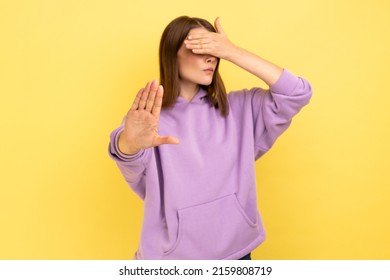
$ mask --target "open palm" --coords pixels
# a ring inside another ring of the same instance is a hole
[[[158,123],[160,115],[163,95],[163,87],[158,85],[158,81],[155,80],[147,83],[146,87],[140,90],[137,95],[130,110],[126,116],[124,126],[124,130],[120,136],[119,141],[119,149],[126,154],[134,154],[143,149],[149,148],[165,144],[176,144],[180,142],[177,138],[170,136],[160,136],[158,133]]]

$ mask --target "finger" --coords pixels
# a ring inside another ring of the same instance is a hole
[[[160,85],[157,90],[155,98],[153,107],[151,112],[153,116],[155,116],[158,120],[160,115],[162,105],[163,95],[163,87],[164,86]]]
[[[202,44],[208,44],[212,42],[214,40],[210,37],[200,37],[202,38],[192,39],[188,39],[184,41],[186,47],[190,47],[195,46]]]
[[[212,49],[208,48],[204,48],[205,47],[201,48],[195,48],[191,50],[193,53],[198,54],[208,54],[213,55]]]
[[[214,47],[213,43],[198,43],[194,44],[189,44],[187,47],[186,45],[187,49],[194,51],[193,50],[201,51],[199,52],[203,53],[210,53],[210,52]]]
[[[138,110],[142,110],[145,109],[146,104],[147,100],[150,90],[151,84],[153,82],[149,81],[146,85],[140,99],[138,107]]]
[[[142,89],[144,88],[140,89],[136,96],[130,109],[130,111],[133,111],[138,109],[139,102],[144,89]]]
[[[210,38],[211,35],[215,33],[216,32],[210,32],[206,31],[208,32],[202,32],[194,33],[190,35],[185,39],[189,40],[193,40],[202,39]]]
[[[157,146],[165,144],[178,144],[180,143],[179,139],[173,136],[157,136],[154,138],[153,145],[153,146]]]
[[[215,28],[217,31],[217,33],[223,34],[224,32],[220,23],[220,19],[218,16],[215,20],[214,24]]]
[[[149,94],[147,100],[145,109],[147,112],[151,112],[155,101],[155,98],[158,87],[158,81],[156,80],[154,80],[151,85]]]

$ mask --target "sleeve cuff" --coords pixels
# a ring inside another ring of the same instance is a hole
[[[134,161],[142,157],[143,154],[145,150],[141,150],[135,154],[131,155],[128,155],[121,152],[118,146],[119,135],[120,135],[124,128],[121,125],[116,131],[115,130],[111,136],[110,150],[111,154],[112,155],[116,157],[118,159],[125,162]]]
[[[297,85],[299,81],[299,78],[287,70],[285,68],[279,78],[276,82],[276,83],[271,86],[270,89],[273,93],[280,94],[289,95],[293,92]]]

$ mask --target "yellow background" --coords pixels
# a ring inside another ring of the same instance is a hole
[[[108,135],[121,121],[139,88],[149,80],[158,77],[158,43],[163,30],[170,20],[181,15],[199,16],[212,21],[220,15],[222,25],[233,42],[311,81],[314,92],[311,102],[294,120],[291,127],[256,165],[259,207],[263,216],[267,232],[267,241],[252,253],[255,259],[390,259],[390,181],[388,160],[390,156],[390,115],[389,66],[390,62],[389,5],[386,1],[337,1],[282,0],[272,1],[181,1],[110,1],[42,0],[28,1],[0,0],[0,7],[0,238],[0,259],[129,259],[137,248],[142,217],[142,203],[127,186],[114,163],[107,155]],[[222,62],[220,71],[229,90],[265,85],[248,73],[227,62]]]

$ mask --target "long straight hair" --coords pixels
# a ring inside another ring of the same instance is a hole
[[[211,32],[216,32],[212,24],[206,20],[199,18],[193,18],[186,16],[182,16],[175,19],[168,24],[163,33],[160,41],[159,52],[160,84],[164,87],[164,95],[162,104],[162,108],[168,108],[173,106],[180,94],[180,80],[177,57],[177,54],[186,37],[191,29],[202,27]],[[220,59],[217,57],[217,63],[211,84],[207,86],[199,85],[206,90],[210,106],[214,107],[219,110],[222,116],[226,117],[229,113],[229,109],[225,86],[218,71]]]

